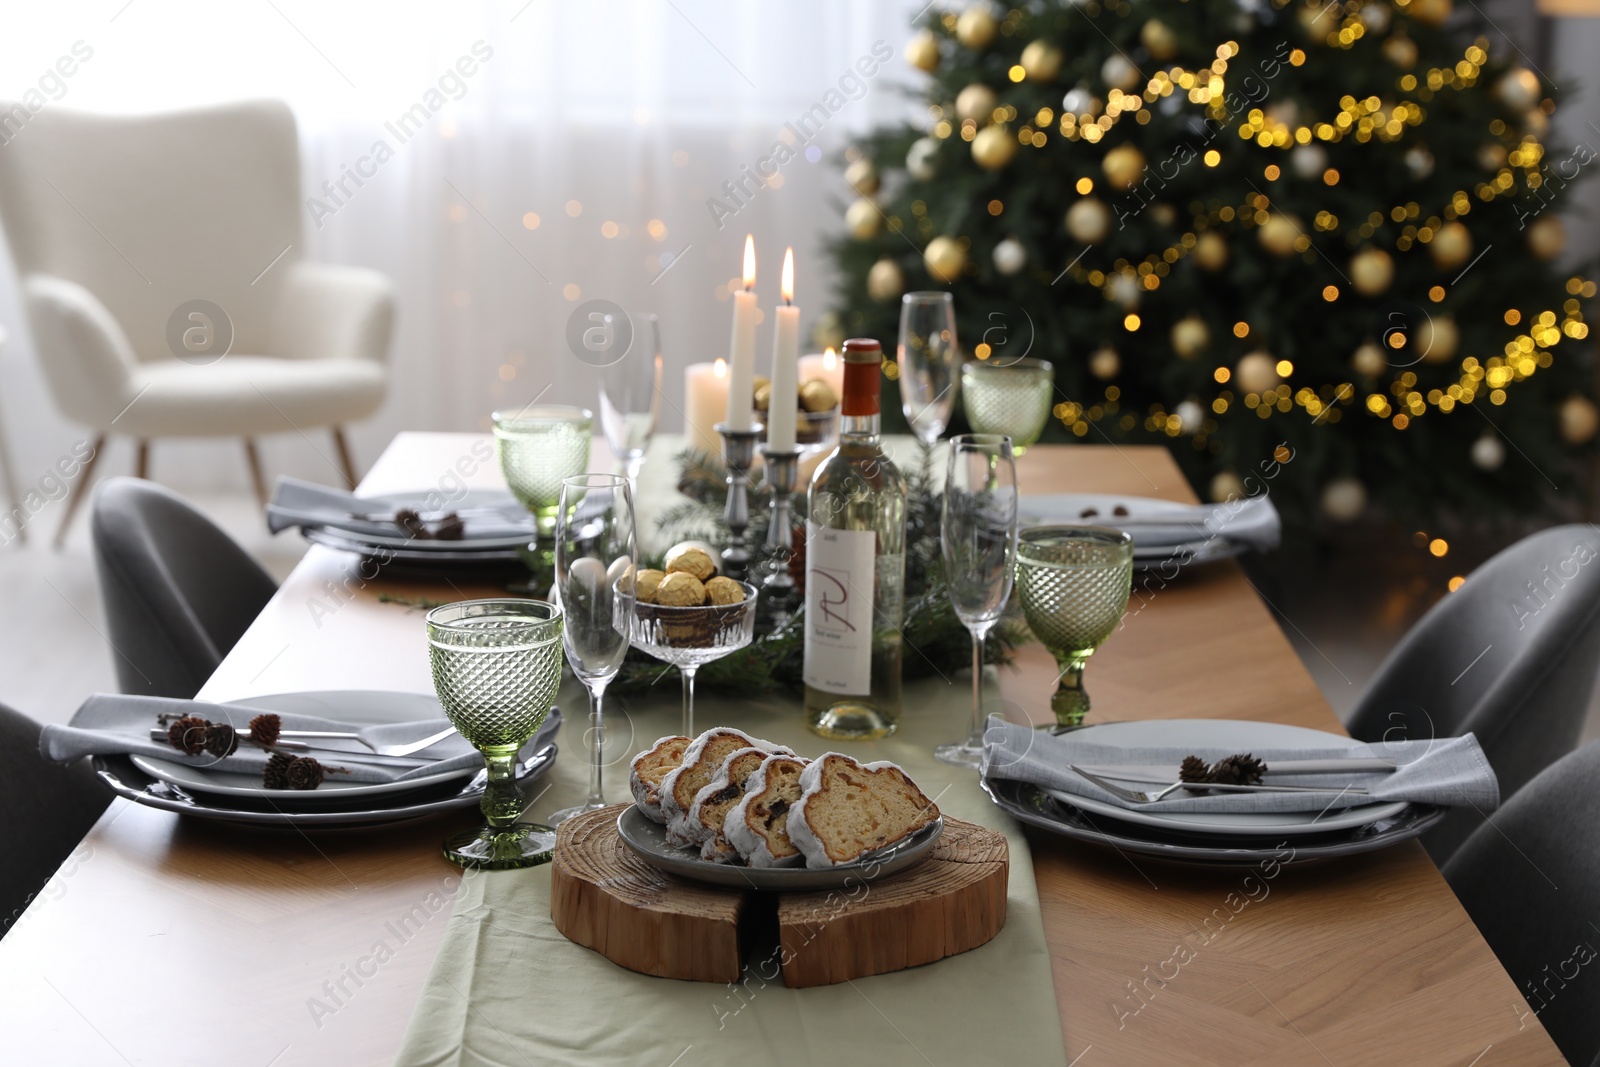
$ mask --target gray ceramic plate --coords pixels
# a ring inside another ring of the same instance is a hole
[[[631,804],[618,818],[618,830],[623,842],[647,864],[685,879],[733,888],[763,891],[799,891],[833,889],[865,883],[902,871],[920,862],[943,832],[942,817],[918,831],[904,842],[871,854],[867,859],[830,868],[758,868],[719,864],[701,860],[695,852],[666,844],[664,826],[649,819]]]

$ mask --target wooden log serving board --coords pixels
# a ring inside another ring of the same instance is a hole
[[[1009,855],[1003,834],[946,816],[944,831],[923,862],[899,874],[837,890],[796,893],[756,893],[697,884],[663,873],[636,856],[621,840],[615,822],[626,806],[619,805],[563,821],[552,860],[552,920],[562,935],[631,970],[662,977],[713,982],[738,982],[742,959],[778,959],[785,985],[793,988],[829,984],[925,964],[978,947],[993,938],[1005,923]]]

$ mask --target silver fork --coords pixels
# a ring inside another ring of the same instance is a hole
[[[1241,793],[1297,793],[1301,792],[1324,793],[1336,790],[1319,787],[1276,785],[1230,785],[1210,783],[1189,783],[1180,780],[1154,793],[1141,792],[1127,789],[1075,765],[1069,765],[1070,769],[1085,779],[1125,801],[1134,804],[1147,804],[1159,802],[1177,790],[1192,786],[1196,788],[1211,791]],[[1338,791],[1350,794],[1367,795],[1366,788],[1346,787]]]

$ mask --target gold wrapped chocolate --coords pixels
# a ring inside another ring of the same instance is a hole
[[[666,574],[657,588],[655,602],[663,605],[681,607],[702,605],[705,601],[706,589],[703,583],[693,574],[681,571]]]
[[[710,579],[705,585],[705,591],[713,605],[728,605],[740,603],[745,599],[745,592],[741,584],[730,578],[718,576]]]
[[[838,398],[830,384],[823,379],[810,379],[801,384],[799,391],[800,406],[808,413],[817,413],[830,410],[838,404]]]
[[[674,573],[688,573],[702,583],[713,576],[717,569],[712,557],[702,549],[691,545],[679,545],[668,551],[665,562],[666,572],[670,575]]]
[[[642,569],[637,576],[636,596],[639,602],[652,603],[656,602],[656,596],[658,588],[667,575],[663,571],[652,569]]]
[[[756,410],[764,412],[768,411],[770,407],[771,391],[770,382],[758,381],[753,391],[753,405]]]

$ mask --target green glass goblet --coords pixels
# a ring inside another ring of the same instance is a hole
[[[1126,532],[1095,526],[1038,526],[1021,531],[1017,547],[1017,590],[1027,623],[1041,643],[1055,656],[1061,674],[1051,704],[1059,726],[1079,726],[1090,708],[1090,700],[1081,680],[1086,662],[1096,649],[1116,630],[1124,614],[1131,589],[1133,540]]]
[[[587,472],[594,415],[588,409],[564,405],[530,405],[516,410],[495,412],[492,417],[496,449],[502,472],[515,498],[535,516],[537,533],[543,541],[552,538],[564,479]]]
[[[1021,456],[1027,447],[1038,441],[1050,416],[1054,394],[1052,364],[1042,360],[1028,358],[1005,361],[998,358],[987,362],[972,361],[963,365],[961,392],[965,414],[974,433],[1011,436],[1015,454]]]
[[[435,690],[450,722],[487,760],[487,785],[481,805],[487,826],[450,837],[443,845],[445,857],[467,868],[516,869],[550,861],[556,832],[547,826],[517,822],[524,809],[515,778],[516,754],[546,720],[561,680],[563,615],[558,606],[538,600],[489,599],[454,603],[431,610],[426,617]]]

